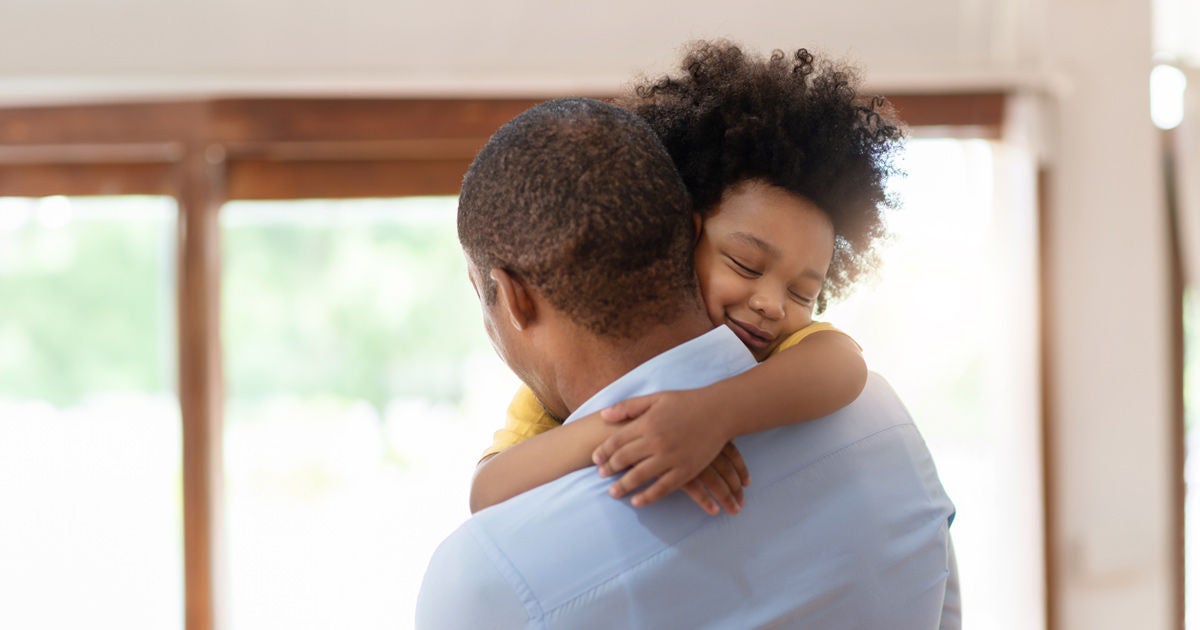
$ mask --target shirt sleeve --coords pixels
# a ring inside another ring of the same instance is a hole
[[[475,630],[479,628],[523,628],[529,626],[530,618],[520,598],[466,528],[459,528],[436,550],[426,571],[417,600],[414,626],[418,630]]]
[[[562,425],[547,413],[532,391],[523,383],[518,389],[507,410],[505,426],[495,432],[493,444],[483,452],[481,459],[496,454],[520,442]]]
[[[849,335],[837,328],[831,324],[824,322],[812,322],[812,323],[788,336],[775,350],[771,352],[772,356],[786,349],[796,345],[808,337],[816,333],[829,331],[844,335],[849,338]]]
[[[949,574],[946,585],[946,591],[943,603],[943,608],[939,626],[939,630],[962,630],[962,615],[957,564],[952,540],[947,532]]]

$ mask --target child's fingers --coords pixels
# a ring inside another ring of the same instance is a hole
[[[751,481],[749,471],[740,452],[732,442],[728,442],[723,448],[720,454],[729,459],[737,473],[742,486],[749,486]]]
[[[697,478],[717,503],[730,514],[735,514],[740,510],[740,506],[734,495],[733,490],[729,487],[728,482],[713,466],[708,466]]]
[[[620,430],[600,443],[592,452],[592,463],[600,467],[600,476],[607,476],[625,469],[641,460],[644,455],[636,458],[632,452],[620,452],[636,439],[641,439],[640,434],[625,430]],[[612,457],[619,453],[618,462],[612,462]]]
[[[744,496],[741,478],[731,460],[722,453],[714,460],[710,466],[717,474],[724,483],[724,487],[728,489],[732,499],[739,509],[744,503]]]
[[[703,510],[710,515],[716,515],[720,509],[716,502],[712,500],[710,496],[698,479],[693,479],[685,484],[681,489]]]
[[[653,400],[653,396],[644,396],[630,399],[620,402],[601,410],[601,417],[608,422],[622,422],[639,417],[647,411]]]
[[[619,433],[609,437],[594,449],[592,456],[592,460],[594,464],[600,467],[600,472],[601,476],[608,476],[610,473],[605,465],[613,453],[620,448],[622,438],[619,431]]]
[[[663,469],[657,465],[652,459],[646,459],[639,463],[627,472],[619,479],[610,485],[609,494],[615,498],[620,498],[649,482],[663,473]]]
[[[673,469],[658,477],[658,479],[646,489],[634,496],[631,501],[634,507],[643,507],[651,504],[666,496],[672,492],[683,487],[683,482],[687,479],[683,479],[676,469]]]
[[[606,477],[636,465],[651,455],[645,440],[641,436],[635,435],[624,436],[614,435],[605,444],[617,438],[622,439],[615,441],[616,447],[611,450],[605,449],[606,455],[600,457],[597,464],[599,468],[598,472],[602,477]],[[597,452],[593,452],[593,461],[597,461]],[[597,451],[601,451],[598,446]]]

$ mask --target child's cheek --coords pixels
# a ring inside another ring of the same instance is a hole
[[[713,325],[721,325],[725,323],[725,316],[727,304],[723,297],[728,294],[728,287],[717,278],[711,275],[705,278],[701,278],[700,288],[706,311]]]

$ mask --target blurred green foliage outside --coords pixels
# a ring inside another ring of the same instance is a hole
[[[128,197],[124,198],[46,199],[5,199],[0,206],[0,288],[0,397],[44,400],[61,407],[75,404],[92,392],[160,392],[174,390],[174,320],[173,201],[158,198]]]
[[[388,200],[230,203],[222,212],[222,330],[228,398],[246,403],[279,397],[318,397],[368,401],[380,412],[395,397],[416,396],[438,402],[456,402],[463,394],[462,361],[470,354],[488,350],[455,232],[453,197]],[[0,397],[44,400],[59,406],[73,405],[95,392],[153,393],[175,390],[175,213],[172,201],[160,198],[116,197],[38,200],[7,199],[0,211],[13,213],[0,226]]]

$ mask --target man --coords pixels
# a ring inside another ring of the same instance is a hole
[[[954,509],[942,490],[926,448],[904,409],[883,380],[873,376],[858,401],[826,418],[739,438],[738,445],[755,478],[745,492],[746,508],[736,516],[709,517],[680,493],[640,510],[607,496],[608,481],[591,469],[578,471],[478,513],[447,539],[432,558],[418,603],[419,628],[691,628],[695,627],[924,628],[957,626],[957,594],[947,526]],[[694,228],[686,190],[654,134],[635,114],[595,101],[574,99],[545,102],[500,129],[471,165],[460,196],[459,231],[490,338],[498,352],[552,414],[570,414],[561,432],[583,427],[574,420],[625,398],[662,390],[701,387],[754,366],[756,360],[728,328],[712,328],[699,297],[691,255]]]

